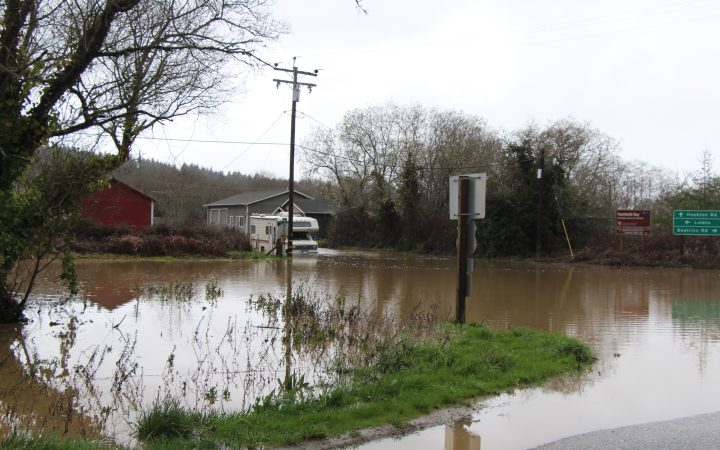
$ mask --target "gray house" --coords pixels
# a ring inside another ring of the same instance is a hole
[[[288,190],[275,189],[269,190],[248,191],[223,199],[203,205],[207,210],[207,225],[223,226],[240,229],[246,232],[250,216],[256,214],[266,214],[271,215],[287,210],[289,199]],[[299,191],[294,191],[294,214],[310,216],[317,219],[320,227],[319,237],[324,237],[331,217],[335,213],[335,209],[330,202],[320,199],[316,199]]]

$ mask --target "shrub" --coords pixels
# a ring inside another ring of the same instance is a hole
[[[243,231],[213,227],[188,227],[178,228],[165,225],[159,225],[146,230],[136,230],[126,227],[104,226],[97,226],[87,223],[82,223],[76,230],[75,239],[72,245],[72,250],[82,253],[110,253],[126,255],[151,256],[179,256],[194,255],[223,256],[232,251],[250,251],[249,239]]]

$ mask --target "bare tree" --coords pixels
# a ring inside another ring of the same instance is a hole
[[[27,192],[17,190],[17,182],[26,170],[38,148],[49,139],[89,134],[110,139],[117,151],[105,158],[106,169],[110,170],[129,158],[133,142],[140,133],[158,123],[192,112],[210,110],[220,103],[234,73],[243,72],[228,64],[235,61],[252,67],[263,63],[254,53],[285,30],[284,26],[272,19],[269,13],[269,0],[5,0],[0,2],[0,166],[0,285],[0,302],[11,302],[13,294],[4,289],[11,269],[23,255],[34,232],[9,226],[28,201]]]
[[[227,63],[234,60],[253,65],[261,61],[252,53],[267,41],[275,39],[284,28],[268,16],[266,0],[81,0],[67,1],[18,0],[5,2],[2,38],[0,77],[4,98],[25,107],[15,113],[15,119],[30,119],[36,131],[24,139],[30,143],[39,137],[64,136],[84,130],[102,131],[111,137],[122,160],[127,158],[134,139],[139,133],[159,122],[192,112],[212,109],[222,101],[221,93],[230,87],[225,81],[233,78]]]

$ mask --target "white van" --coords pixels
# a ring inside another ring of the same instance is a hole
[[[273,249],[278,238],[287,235],[288,221],[287,213],[281,213],[281,215],[256,215],[250,216],[249,230],[250,242],[252,249],[259,252],[266,253]],[[312,234],[319,231],[319,226],[317,220],[310,217],[293,215],[293,235],[292,237],[294,253],[317,253],[317,242],[313,239]],[[283,254],[285,253],[287,242],[285,239],[283,247]]]

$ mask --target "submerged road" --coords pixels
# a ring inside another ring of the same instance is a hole
[[[720,448],[720,412],[716,412],[666,421],[643,424],[586,433],[566,438],[536,447],[540,450],[558,450],[581,449],[585,450],[604,449],[631,449],[635,450],[654,449],[707,449]]]

